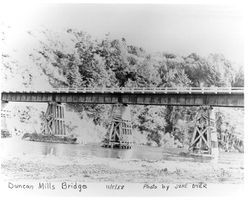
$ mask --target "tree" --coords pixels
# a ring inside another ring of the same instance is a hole
[[[244,76],[243,67],[241,66],[238,71],[237,71],[233,81],[232,80],[232,84],[230,84],[234,87],[244,87]]]
[[[205,59],[194,53],[193,53],[186,57],[184,57],[184,61],[185,61],[183,66],[185,73],[192,82],[192,86],[196,87],[205,86],[220,86],[221,84],[220,76],[218,72],[216,70],[214,66]]]

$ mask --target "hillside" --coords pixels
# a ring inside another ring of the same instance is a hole
[[[149,53],[142,48],[127,44],[126,39],[110,39],[108,34],[98,41],[83,31],[69,29],[56,32],[45,29],[20,33],[19,37],[15,41],[8,39],[11,34],[11,27],[4,26],[1,38],[2,55],[1,76],[1,85],[3,89],[11,90],[48,89],[65,86],[70,87],[99,87],[103,86],[110,87],[144,87],[199,86],[244,86],[243,67],[233,64],[222,55],[213,53],[204,58],[195,53],[191,53],[186,56],[178,56],[167,52],[157,53]],[[186,139],[191,136],[194,123],[194,116],[198,108],[141,106],[132,106],[133,125],[135,142],[160,146],[177,141],[182,144],[187,143]],[[68,133],[78,135],[82,142],[99,142],[104,137],[109,119],[110,106],[104,105],[80,105],[68,104],[66,118]],[[7,123],[10,130],[15,133],[24,132],[39,132],[41,122],[40,113],[46,109],[46,104],[18,104],[12,103],[7,106],[12,112],[13,119]],[[216,112],[221,116],[220,132],[227,130],[243,139],[243,110],[237,109],[220,109]],[[184,113],[189,115],[189,121],[184,120]]]

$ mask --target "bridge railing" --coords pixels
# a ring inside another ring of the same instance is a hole
[[[183,93],[187,94],[204,93],[212,94],[223,93],[228,93],[226,94],[235,93],[244,93],[244,87],[164,87],[166,88],[160,87],[141,87],[143,88],[137,87],[121,87],[123,88],[115,87],[97,87],[89,88],[91,87],[83,88],[70,88],[65,87],[61,88],[55,88],[51,90],[47,90],[41,91],[43,90],[19,91],[9,91],[5,90],[4,92],[15,93],[15,92],[28,93],[40,93],[38,92],[45,93],[97,93],[166,93],[164,94],[171,93],[176,93],[174,94]]]
[[[193,87],[169,87],[165,88],[151,87],[144,87],[142,88],[134,87],[129,88],[129,87],[116,88],[116,87],[111,88],[105,87],[101,88],[98,87],[94,88],[57,88],[52,91],[57,92],[61,92],[90,93],[216,93],[243,93],[244,91],[244,87]]]

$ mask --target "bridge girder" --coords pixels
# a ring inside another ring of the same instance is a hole
[[[38,92],[2,92],[1,101],[24,102],[49,102],[72,103],[97,104],[116,104],[143,105],[161,105],[184,106],[198,106],[207,105],[215,107],[244,107],[244,93],[228,93],[206,94],[198,93],[192,94],[184,93],[186,94],[178,93],[180,94],[172,93],[163,94],[151,93],[98,93],[56,93],[46,92],[42,93]]]

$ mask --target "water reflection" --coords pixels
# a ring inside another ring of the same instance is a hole
[[[56,147],[51,145],[51,144],[46,145],[48,146],[42,146],[41,150],[42,148],[42,155],[48,156],[46,155],[52,155],[56,156],[57,155],[57,151],[56,153],[57,150]]]
[[[115,150],[113,149],[103,148],[103,152],[95,152],[97,153],[93,155],[97,155],[101,157],[114,158],[126,159],[130,159],[133,158],[134,152],[134,150],[132,149],[127,150],[115,149]]]

